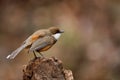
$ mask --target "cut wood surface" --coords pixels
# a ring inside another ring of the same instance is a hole
[[[38,58],[31,60],[28,64],[28,66],[27,64],[24,70],[23,68],[23,80],[73,80],[72,70],[71,72],[71,70],[67,70],[63,68],[62,61],[57,59],[57,58],[54,57],[50,58],[42,58],[38,57]]]

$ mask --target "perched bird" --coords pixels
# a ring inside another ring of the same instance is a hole
[[[9,59],[13,59],[24,49],[28,49],[29,52],[33,52],[36,58],[35,52],[38,52],[42,55],[40,52],[46,51],[47,50],[53,46],[59,38],[64,31],[59,29],[58,27],[51,27],[47,29],[41,29],[35,32],[23,42],[23,44],[9,55],[5,58]]]

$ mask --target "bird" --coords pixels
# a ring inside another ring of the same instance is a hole
[[[62,32],[63,34],[64,32],[64,30],[62,30],[58,27],[54,27],[54,26],[46,29],[42,29],[38,30],[35,32],[30,36],[22,43],[20,47],[19,47],[6,57],[8,59],[13,59],[24,49],[28,49],[28,53],[31,52],[33,52],[36,59],[36,55],[35,52],[41,53],[40,54],[42,57],[43,55],[42,56],[41,52],[46,51],[52,47],[57,41],[60,37]]]

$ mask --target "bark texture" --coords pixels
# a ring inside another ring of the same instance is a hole
[[[31,60],[25,68],[24,70],[23,68],[23,80],[73,80],[72,70],[71,72],[71,70],[67,70],[63,68],[62,62],[56,58],[52,57],[53,58],[42,58],[38,57],[38,58]]]

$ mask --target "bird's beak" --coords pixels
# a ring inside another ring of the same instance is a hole
[[[60,30],[60,33],[64,33],[64,30]]]

